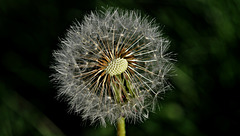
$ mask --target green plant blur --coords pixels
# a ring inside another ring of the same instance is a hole
[[[53,72],[49,67],[53,61],[51,54],[53,50],[58,48],[59,38],[63,38],[66,31],[75,19],[81,21],[84,15],[95,9],[101,9],[101,7],[112,6],[127,9],[137,9],[155,19],[157,23],[162,24],[164,34],[172,41],[170,51],[176,54],[175,59],[177,60],[175,70],[170,80],[174,88],[163,96],[164,100],[160,102],[159,110],[150,114],[150,118],[142,123],[130,124],[126,123],[126,132],[128,136],[134,135],[141,136],[151,135],[178,136],[230,135],[238,135],[240,112],[239,104],[240,94],[238,96],[240,76],[239,49],[240,39],[240,0],[121,0],[117,1],[109,0],[76,1],[70,0],[65,1],[51,0],[0,0],[0,38],[1,42],[0,65],[0,136],[24,136],[28,135],[35,136],[74,136],[78,135],[93,136],[109,136],[116,135],[116,128],[110,125],[106,128],[93,126],[89,126],[89,122],[83,120],[78,116],[68,111],[68,105],[64,102],[60,102],[56,99],[57,89],[50,81],[49,75]]]

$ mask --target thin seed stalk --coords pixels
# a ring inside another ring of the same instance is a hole
[[[117,122],[117,136],[125,136],[126,135],[125,124],[125,118],[124,117],[120,117]]]

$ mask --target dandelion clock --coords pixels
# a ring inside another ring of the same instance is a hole
[[[109,8],[102,11],[97,11],[85,16],[81,23],[75,22],[68,31],[65,38],[61,41],[59,50],[54,51],[53,55],[55,59],[55,63],[51,67],[56,71],[52,75],[53,79],[59,87],[58,94],[69,103],[71,110],[79,114],[83,119],[92,121],[90,123],[99,123],[104,126],[108,123],[113,124],[117,124],[118,132],[119,136],[125,135],[125,129],[124,125],[126,119],[130,124],[139,121],[143,121],[149,117],[149,113],[156,108],[158,97],[163,93],[170,88],[166,80],[172,68],[170,53],[166,52],[169,46],[169,41],[163,37],[161,32],[155,22],[147,17],[142,17],[137,11],[127,11],[113,8]]]

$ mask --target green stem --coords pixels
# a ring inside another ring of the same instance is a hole
[[[117,122],[117,136],[125,136],[126,135],[125,126],[125,118],[124,117],[120,117]]]

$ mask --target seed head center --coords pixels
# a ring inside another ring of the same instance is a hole
[[[117,75],[121,74],[122,73],[126,70],[127,70],[128,64],[127,60],[122,58],[118,58],[113,60],[109,63],[108,64],[108,65],[106,69],[105,69],[107,74],[110,74],[110,76]]]

